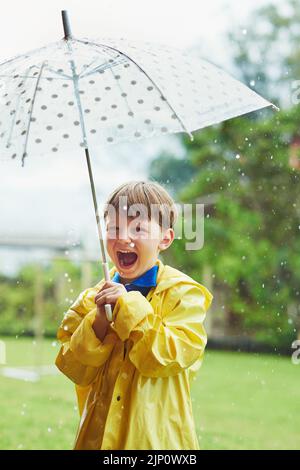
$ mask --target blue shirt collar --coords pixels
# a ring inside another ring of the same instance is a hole
[[[147,287],[156,286],[157,284],[157,279],[158,265],[155,265],[147,271],[138,278],[136,279],[131,283],[125,284],[127,285],[129,284],[141,287]],[[120,276],[119,272],[116,271],[112,279],[113,282],[117,282],[120,283]]]

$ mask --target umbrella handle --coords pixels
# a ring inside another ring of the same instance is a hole
[[[104,273],[105,281],[111,281],[109,272],[108,263],[106,262],[102,262],[103,271]],[[105,304],[104,306],[107,319],[110,322],[112,322],[112,309],[110,304]]]

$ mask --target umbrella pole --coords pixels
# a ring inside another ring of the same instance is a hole
[[[85,148],[85,152],[88,169],[93,200],[97,226],[101,252],[102,256],[102,264],[105,281],[110,281],[110,277],[108,265],[105,248],[103,239],[99,213],[98,208],[94,183],[90,159],[89,150],[88,148]],[[106,304],[104,305],[106,316],[108,321],[112,322],[112,309],[110,304]]]
[[[104,244],[103,239],[97,202],[95,189],[92,172],[90,159],[83,116],[81,103],[80,96],[78,90],[78,74],[77,76],[74,60],[70,60],[73,77],[75,95],[78,107],[79,114],[82,130],[83,135],[83,139],[85,146],[85,152],[87,163],[91,187],[97,226],[99,238],[102,257],[102,264],[105,281],[110,281],[110,277]],[[72,51],[72,48],[69,40],[72,39],[71,27],[67,11],[63,9],[62,14],[62,18],[64,31],[66,43],[69,50]],[[110,304],[106,304],[104,305],[106,316],[108,321],[112,322],[112,309]]]

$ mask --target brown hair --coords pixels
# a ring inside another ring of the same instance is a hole
[[[112,192],[104,206],[104,218],[106,219],[109,214],[109,208],[110,204],[116,211],[119,209],[119,199],[122,195],[127,197],[127,214],[129,209],[129,208],[135,204],[141,204],[146,208],[148,220],[151,220],[152,215],[161,228],[174,228],[178,215],[174,200],[172,198],[168,193],[159,183],[151,181],[131,181],[121,185]],[[158,206],[158,211],[151,211],[151,205],[154,205]]]

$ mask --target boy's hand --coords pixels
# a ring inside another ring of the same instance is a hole
[[[97,308],[99,311],[99,308],[105,304],[112,304],[112,310],[117,301],[120,296],[127,292],[126,289],[123,284],[118,283],[110,281],[106,281],[95,297],[95,303],[97,304]]]

